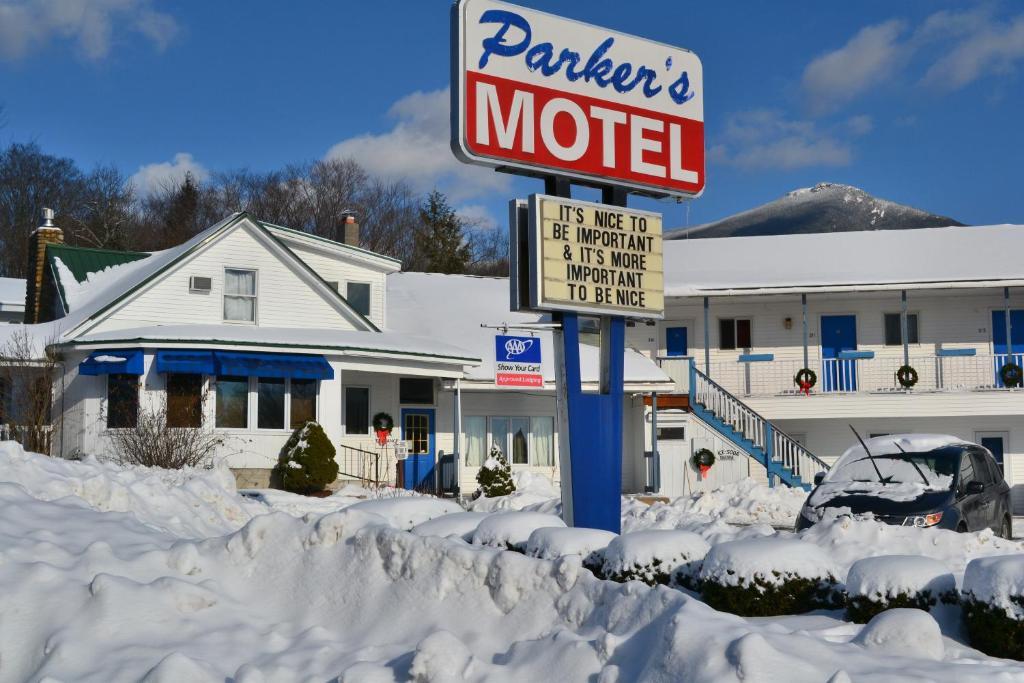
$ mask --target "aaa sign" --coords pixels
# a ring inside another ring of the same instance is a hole
[[[530,198],[530,238],[532,289],[532,308],[540,310],[589,312],[599,314],[615,314],[641,318],[662,318],[664,310],[664,286],[662,244],[662,220],[660,214],[533,194]]]
[[[652,195],[697,196],[705,187],[702,64],[693,52],[492,0],[461,0],[453,9],[452,148],[462,160],[537,174],[557,173],[595,184],[617,184]]]

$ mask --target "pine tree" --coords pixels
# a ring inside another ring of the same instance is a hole
[[[420,218],[422,225],[418,240],[416,260],[419,266],[428,272],[449,273],[465,273],[471,258],[471,251],[463,232],[463,221],[449,205],[445,195],[435,190],[429,195],[420,209]]]
[[[510,466],[499,445],[493,444],[488,458],[478,472],[476,477],[482,494],[486,497],[502,496],[510,494],[516,490],[512,477]]]
[[[314,422],[308,422],[295,430],[282,449],[275,471],[284,489],[296,493],[312,493],[322,490],[337,478],[339,469],[335,457],[336,451],[320,425]]]
[[[205,226],[198,226],[199,212],[200,192],[198,185],[192,173],[188,170],[181,184],[170,198],[166,211],[162,248],[168,248],[185,242]]]

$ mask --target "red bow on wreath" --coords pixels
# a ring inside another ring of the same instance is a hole
[[[702,478],[706,478],[707,472],[711,469],[711,465],[700,464],[699,467],[700,474]]]
[[[799,386],[799,390],[806,395],[810,396],[809,395],[812,385],[809,381],[804,380],[800,382]]]

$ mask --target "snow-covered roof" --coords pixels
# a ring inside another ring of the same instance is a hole
[[[998,225],[747,237],[670,240],[664,242],[666,296],[732,295],[821,291],[858,291],[890,289],[959,288],[1024,285],[1024,262],[1019,258],[1024,248],[1024,225]]]
[[[440,362],[455,363],[475,363],[479,360],[471,351],[435,338],[394,332],[348,331],[332,329],[298,328],[282,328],[215,324],[201,325],[161,325],[113,330],[77,336],[73,341],[74,345],[87,348],[109,345],[187,345],[194,348],[207,348],[225,346],[237,347],[276,348],[287,346],[289,351],[297,352],[308,351],[316,352],[343,351],[348,355],[388,355],[415,356],[421,360],[434,359]]]
[[[0,310],[10,311],[19,310],[24,310],[24,306],[26,293],[26,280],[18,278],[12,278],[0,277]]]
[[[499,332],[492,328],[482,328],[481,324],[493,325],[535,323],[542,320],[537,314],[515,313],[510,312],[509,282],[507,278],[500,278],[406,272],[387,276],[388,298],[388,328],[392,331],[411,334],[429,334],[433,338],[466,348],[483,358],[482,363],[467,370],[466,380],[493,383],[495,374],[495,336]],[[671,381],[655,363],[635,351],[627,350],[625,361],[625,381],[628,388]],[[600,365],[599,348],[581,343],[581,376],[584,383],[598,383]],[[546,384],[553,385],[555,379],[552,334],[546,331],[536,331],[542,346],[542,372]],[[511,330],[510,334],[530,334],[519,330]]]

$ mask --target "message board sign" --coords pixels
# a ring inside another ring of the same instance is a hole
[[[530,220],[529,232],[530,246],[531,308],[536,310],[585,312],[596,314],[661,319],[664,313],[664,285],[661,214],[543,195],[531,195],[529,202]]]
[[[543,377],[541,367],[541,343],[539,338],[520,336],[497,335],[495,339],[495,382],[497,386],[514,387],[543,387]]]
[[[705,185],[702,64],[694,52],[494,0],[461,0],[452,9],[452,149],[460,159],[535,175],[561,175],[594,185],[616,185],[654,196],[699,196]]]

